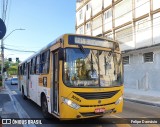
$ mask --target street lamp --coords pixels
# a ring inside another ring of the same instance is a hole
[[[26,30],[21,28],[19,29],[15,29],[11,31],[8,35],[1,39],[1,59],[2,61],[1,68],[2,82],[3,88],[5,88],[4,78],[4,74],[3,70],[4,66],[4,40],[15,31],[20,30]]]
[[[2,39],[3,41],[10,35],[15,31],[18,30],[24,30],[26,29],[18,28],[20,29],[15,29],[13,30],[6,36]]]

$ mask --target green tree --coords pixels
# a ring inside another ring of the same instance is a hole
[[[18,63],[10,63],[10,66],[7,70],[8,74],[11,75],[17,75],[18,69]]]

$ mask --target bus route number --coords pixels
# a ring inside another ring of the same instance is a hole
[[[73,95],[72,98],[80,102],[82,101],[77,97]]]

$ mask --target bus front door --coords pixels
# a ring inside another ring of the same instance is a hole
[[[53,62],[51,63],[53,63],[52,68],[53,66],[53,88],[52,86],[53,90],[53,104],[52,102],[53,106],[53,112],[58,115],[59,115],[59,71],[58,73],[59,67],[59,61],[58,63],[59,60],[58,55],[58,51],[56,52],[54,52],[52,56],[54,56],[52,58]]]

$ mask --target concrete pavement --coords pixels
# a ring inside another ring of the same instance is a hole
[[[156,106],[160,107],[160,92],[155,90],[144,90],[136,89],[128,88],[124,88],[124,99],[126,100],[135,102],[149,105]]]
[[[0,118],[5,119],[9,119],[13,118],[12,119],[16,118],[20,118],[18,114],[17,109],[15,107],[15,100],[14,102],[10,94],[9,93],[8,89],[5,88],[5,89],[0,88]],[[12,125],[4,124],[3,127],[11,126],[12,127],[23,127],[23,125]]]

